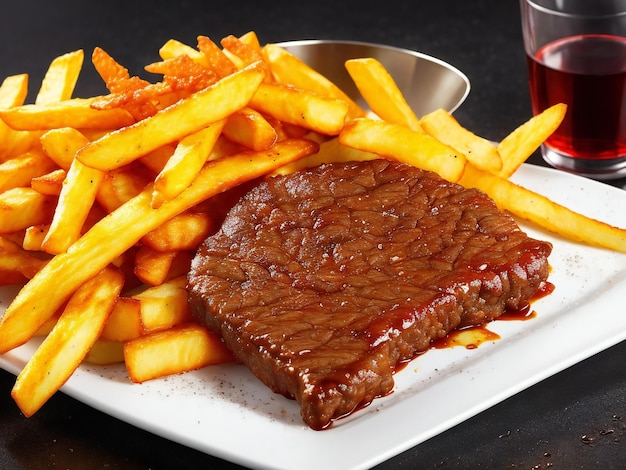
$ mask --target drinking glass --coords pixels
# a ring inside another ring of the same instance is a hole
[[[539,113],[548,107],[559,102],[567,104],[568,108],[564,119],[557,131],[542,145],[542,155],[545,161],[554,167],[596,179],[611,179],[626,176],[626,0],[520,0],[522,28],[529,74],[529,83],[533,114]]]

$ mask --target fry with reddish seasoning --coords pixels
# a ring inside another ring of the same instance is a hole
[[[224,78],[211,87],[204,89],[148,118],[104,136],[81,149],[77,154],[77,158],[86,165],[103,170],[118,168],[131,162],[163,145],[173,142],[229,115],[247,105],[263,78],[264,73],[253,65]]]

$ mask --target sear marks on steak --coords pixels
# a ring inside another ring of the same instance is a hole
[[[187,281],[192,309],[197,318],[221,336],[237,358],[273,390],[299,401],[303,420],[314,429],[323,429],[333,421],[392,391],[394,369],[399,362],[409,360],[455,328],[492,321],[507,309],[523,309],[548,276],[551,244],[529,238],[509,215],[497,209],[493,201],[481,192],[447,182],[435,174],[393,161],[377,161],[330,164],[284,176],[268,178],[252,189],[231,209],[219,231],[204,242],[194,259]]]

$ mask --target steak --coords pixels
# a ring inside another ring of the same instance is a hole
[[[486,194],[448,182],[436,175],[401,163],[384,160],[331,164],[262,180],[235,204],[216,233],[204,241],[194,259],[187,281],[191,308],[198,320],[220,334],[235,356],[271,389],[298,401],[303,419],[311,428],[319,430],[392,390],[394,370],[400,362],[409,360],[455,328],[492,321],[508,309],[523,309],[548,277],[551,244],[529,238],[509,215],[499,210]]]

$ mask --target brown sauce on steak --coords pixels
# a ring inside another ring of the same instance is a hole
[[[432,173],[395,162],[377,160],[344,164],[330,164],[284,176],[265,179],[247,193],[228,213],[220,230],[203,243],[192,264],[188,285],[192,308],[199,320],[220,334],[235,356],[273,390],[298,400],[304,421],[316,430],[392,391],[395,366],[428,349],[433,341],[445,337],[452,329],[491,321],[507,310],[522,310],[547,278],[551,244],[531,239],[483,193],[451,184]]]

